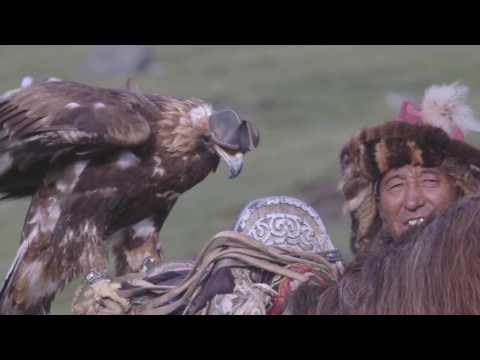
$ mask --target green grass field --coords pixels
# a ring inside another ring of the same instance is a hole
[[[358,128],[389,119],[396,111],[386,101],[396,94],[408,94],[420,101],[424,88],[433,83],[448,83],[458,80],[471,87],[470,105],[480,114],[480,47],[466,46],[217,46],[159,46],[154,48],[156,61],[161,71],[136,74],[135,78],[145,91],[182,97],[198,97],[211,102],[216,107],[232,107],[245,118],[254,120],[260,128],[262,138],[260,146],[255,152],[248,155],[243,172],[236,180],[229,180],[227,171],[223,168],[180,198],[165,224],[161,236],[168,257],[192,257],[210,237],[235,221],[235,211],[254,198],[278,194],[297,196],[306,184],[338,181],[338,155],[342,145]],[[111,78],[87,80],[80,75],[79,67],[95,47],[91,46],[2,46],[0,50],[0,91],[17,87],[22,77],[26,75],[42,78],[53,76],[108,87],[123,87],[128,73]],[[0,275],[5,274],[16,251],[28,201],[16,201],[0,205]],[[334,242],[349,259],[349,221],[345,216],[327,221],[326,226]],[[73,291],[79,283],[75,282],[56,298],[53,311],[58,314],[68,314]],[[478,144],[480,136],[471,135],[469,141]]]

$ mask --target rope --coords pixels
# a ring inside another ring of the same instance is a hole
[[[257,270],[263,270],[284,278],[301,282],[306,281],[309,277],[288,267],[293,264],[302,264],[330,280],[335,281],[339,275],[337,267],[329,262],[324,256],[318,254],[291,250],[272,246],[268,246],[245,235],[234,231],[222,231],[213,236],[203,248],[188,274],[175,287],[151,283],[147,278],[142,278],[134,275],[113,279],[124,284],[117,292],[119,296],[129,299],[132,304],[129,314],[148,315],[161,315],[173,313],[183,307],[185,313],[189,309],[194,299],[215,267],[230,266],[236,268],[253,268]],[[245,279],[242,284],[243,288],[236,286],[235,291],[241,293],[244,297],[257,291],[271,297],[275,292],[272,287],[269,291],[263,284],[248,283]],[[111,303],[104,302],[105,313]],[[87,298],[85,302],[92,300]]]

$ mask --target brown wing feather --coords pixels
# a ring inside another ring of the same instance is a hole
[[[53,159],[57,159],[57,154],[67,151],[71,154],[84,153],[88,150],[89,154],[114,148],[142,145],[150,137],[151,131],[146,115],[149,104],[142,103],[142,97],[124,90],[114,90],[92,87],[74,82],[58,81],[33,83],[0,102],[0,192],[7,197],[19,197],[31,194],[43,177]]]
[[[18,92],[0,104],[0,127],[6,131],[4,138],[0,139],[0,150],[5,151],[32,142],[45,146],[43,147],[69,145],[99,145],[103,147],[110,145],[117,146],[132,146],[141,144],[147,140],[151,132],[148,122],[140,111],[143,105],[139,97],[126,91],[97,88],[73,82],[61,81],[47,81],[34,84]]]

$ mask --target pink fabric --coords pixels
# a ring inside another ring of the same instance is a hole
[[[449,134],[451,138],[456,140],[463,141],[465,140],[465,138],[464,134],[461,129],[455,126],[452,130],[451,134]]]
[[[401,121],[412,124],[419,124],[423,122],[421,107],[413,101],[404,101],[401,106],[399,117],[399,121]],[[454,126],[452,130],[448,135],[453,139],[461,141],[465,141],[465,137],[463,132],[458,126]]]
[[[417,124],[422,122],[422,117],[421,110],[420,106],[412,101],[404,101],[401,106],[401,108],[399,116],[399,120],[402,121],[413,124]]]

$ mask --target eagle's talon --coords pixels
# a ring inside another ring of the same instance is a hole
[[[92,296],[95,300],[96,303],[105,302],[105,300],[113,301],[116,305],[120,305],[122,311],[126,313],[130,310],[130,302],[126,299],[118,295],[119,294],[115,291],[121,287],[120,283],[113,282],[109,279],[103,279],[97,281],[89,286],[92,291]]]

